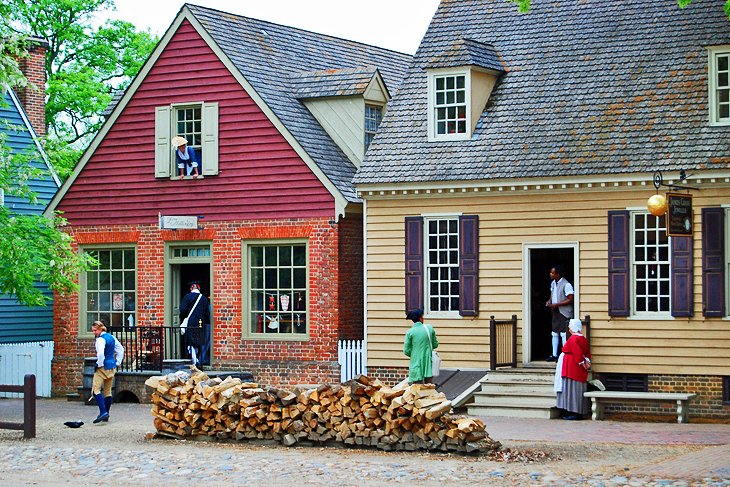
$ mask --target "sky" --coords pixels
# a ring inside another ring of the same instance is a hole
[[[378,46],[414,55],[440,0],[369,0],[365,3],[342,0],[192,0],[191,3],[232,13]],[[135,25],[138,30],[149,30],[154,34],[162,36],[185,2],[181,0],[115,0],[117,11],[103,13],[98,20],[108,18],[125,20]]]

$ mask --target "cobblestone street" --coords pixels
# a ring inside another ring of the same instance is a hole
[[[153,429],[148,405],[115,404],[109,424],[92,425],[97,408],[59,400],[39,400],[37,437],[33,440],[23,440],[21,431],[0,430],[0,486],[93,484],[162,486],[167,485],[240,485],[252,482],[257,485],[382,485],[386,483],[415,483],[422,485],[578,485],[605,486],[634,485],[730,485],[730,424],[693,424],[604,422],[485,418],[490,436],[501,442],[510,453],[493,458],[427,453],[383,452],[374,450],[327,447],[285,447],[277,444],[219,443],[148,439]],[[19,399],[0,400],[0,421],[22,421],[22,403]],[[62,422],[81,419],[87,424],[78,429],[65,428]]]

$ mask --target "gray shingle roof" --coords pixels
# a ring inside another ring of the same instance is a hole
[[[295,96],[300,99],[335,96],[362,95],[377,72],[377,68],[373,66],[358,68],[307,72],[294,74],[291,79]]]
[[[218,45],[325,174],[349,201],[358,201],[352,182],[356,170],[354,166],[302,103],[296,98],[291,79],[303,73],[317,71],[350,69],[376,66],[389,90],[393,93],[404,77],[411,59],[409,55],[360,43],[188,4],[189,9]]]
[[[355,180],[355,184],[388,184],[392,183],[553,177],[571,175],[600,175],[700,168],[729,170],[730,166],[730,127],[712,127],[708,123],[707,46],[730,44],[730,23],[723,13],[723,0],[695,0],[684,11],[668,0],[640,0],[629,2],[602,0],[560,2],[533,0],[530,14],[519,14],[514,3],[501,0],[443,0],[422,42],[407,77],[393,100]],[[427,67],[431,61],[453,47],[455,39],[469,39],[493,46],[509,71],[499,79],[471,139],[463,141],[427,142]]]

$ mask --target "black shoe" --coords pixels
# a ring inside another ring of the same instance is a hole
[[[566,416],[565,416],[561,419],[568,420],[582,420],[582,417],[578,415],[568,415]]]
[[[103,421],[107,421],[109,417],[109,414],[107,413],[103,413],[105,414],[101,414],[95,419],[93,421],[94,424],[97,424]]]
[[[547,363],[548,362],[557,362],[557,357],[553,355],[551,355],[546,358]]]

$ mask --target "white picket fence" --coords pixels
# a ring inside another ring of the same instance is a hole
[[[40,397],[51,397],[51,361],[53,357],[54,341],[44,341],[42,342],[34,342],[7,344],[0,344],[0,384],[7,385],[23,385],[24,375],[29,374],[36,374],[36,395]],[[0,393],[0,397],[22,397],[21,393]]]
[[[340,366],[340,378],[341,382],[347,381],[359,374],[367,374],[367,366],[365,356],[365,342],[361,340],[340,340],[338,343],[338,362]]]

